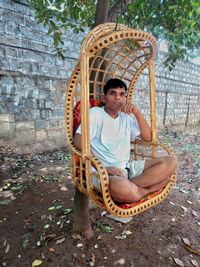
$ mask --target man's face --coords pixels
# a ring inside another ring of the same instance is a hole
[[[126,103],[126,92],[124,88],[116,87],[118,88],[112,88],[108,90],[106,96],[105,94],[104,99],[105,107],[109,110],[113,112],[117,112],[121,111],[124,106]]]

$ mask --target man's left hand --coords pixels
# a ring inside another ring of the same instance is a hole
[[[127,105],[126,103],[122,110],[122,112],[123,112],[129,115],[130,114],[134,114],[134,115],[138,114],[139,110],[135,105],[131,103],[127,103]]]

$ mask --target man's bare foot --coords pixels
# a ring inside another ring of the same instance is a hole
[[[170,180],[165,180],[148,188],[149,189],[149,193],[151,193],[163,188],[169,181]]]

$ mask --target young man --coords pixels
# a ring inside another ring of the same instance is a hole
[[[104,106],[90,109],[90,126],[91,152],[103,161],[108,173],[110,181],[110,192],[112,197],[115,201],[127,203],[137,201],[147,194],[163,188],[168,182],[172,174],[176,172],[178,167],[178,163],[176,159],[172,157],[165,157],[155,158],[148,160],[130,161],[130,142],[135,140],[138,137],[145,141],[151,141],[151,131],[146,121],[138,108],[131,103],[126,103],[127,86],[123,81],[116,79],[111,79],[104,85]],[[75,146],[81,151],[81,127],[79,127],[76,132],[74,139]]]

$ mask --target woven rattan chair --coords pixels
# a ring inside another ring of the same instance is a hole
[[[143,71],[149,78],[150,120],[152,135],[152,142],[146,142],[139,141],[134,143],[131,152],[130,152],[135,160],[156,157],[166,154],[171,155],[172,151],[164,145],[157,143],[156,136],[156,109],[155,104],[156,100],[155,89],[155,77],[153,61],[157,51],[157,40],[150,34],[143,31],[131,29],[123,25],[117,25],[113,23],[106,23],[98,26],[89,33],[82,44],[80,59],[71,77],[66,93],[65,124],[67,142],[70,147],[72,155],[72,163],[71,170],[73,182],[78,189],[85,194],[98,206],[109,211],[112,214],[121,217],[129,217],[137,214],[161,202],[167,196],[175,182],[176,178],[176,174],[172,175],[170,182],[160,191],[146,196],[139,201],[131,204],[123,204],[115,203],[111,197],[109,190],[109,178],[106,169],[101,161],[90,153],[90,143],[89,130],[91,126],[89,123],[89,108],[100,104],[103,94],[103,86],[108,79],[116,77],[125,81],[128,86],[128,92],[127,101],[131,102],[133,98],[135,86],[138,79]],[[73,135],[80,121],[82,126],[82,152],[78,151],[73,143]],[[94,176],[100,181],[101,189],[96,188],[90,180]],[[92,173],[91,165],[96,167],[97,172]]]

